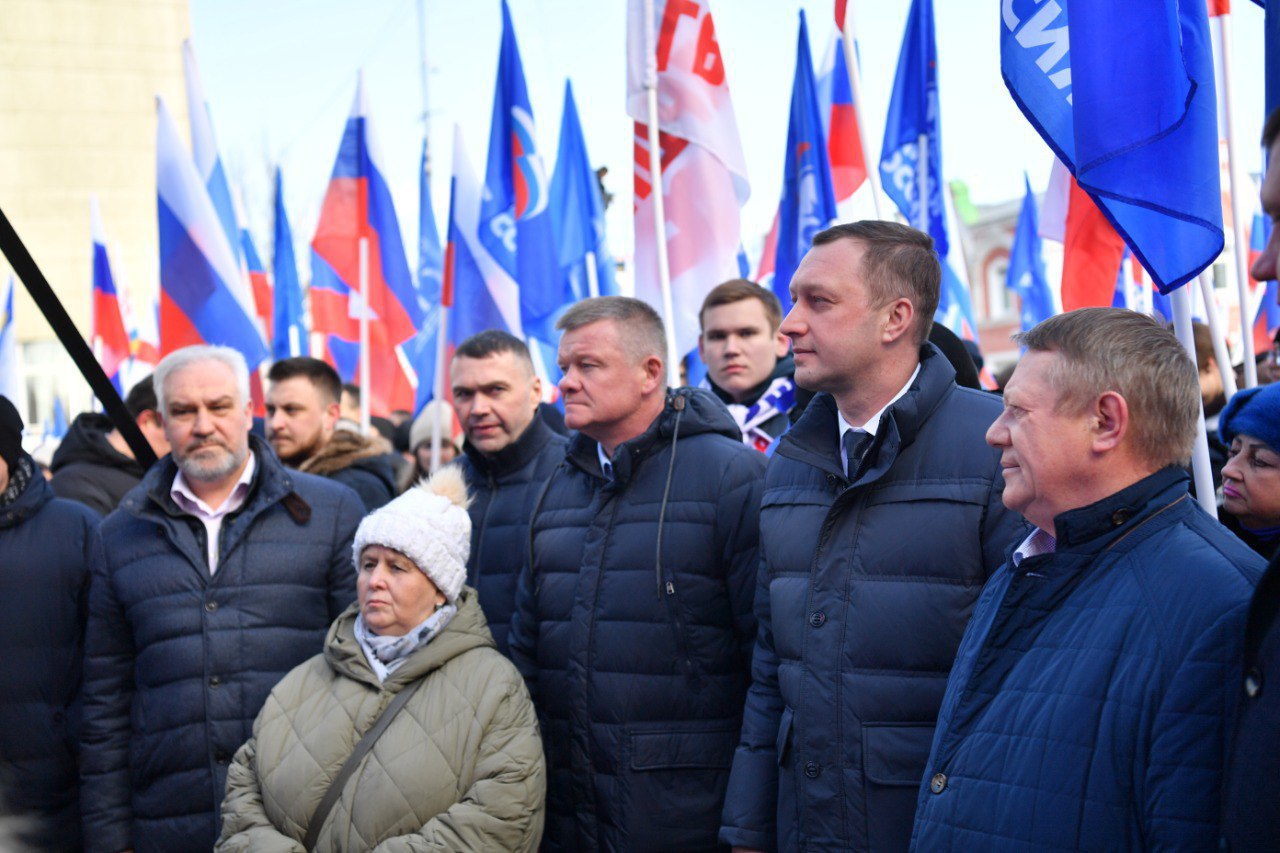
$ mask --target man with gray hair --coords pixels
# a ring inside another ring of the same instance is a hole
[[[1005,390],[1005,409],[988,430],[987,441],[1001,452],[1005,503],[1034,527],[982,591],[951,671],[918,801],[912,845],[916,850],[1216,849],[1226,721],[1250,595],[1264,561],[1210,517],[1189,496],[1185,470],[1196,432],[1200,393],[1196,366],[1171,333],[1149,317],[1122,309],[1091,308],[1053,317],[1014,339],[1027,349]]]
[[[724,407],[706,390],[666,388],[665,334],[659,316],[644,302],[622,297],[599,297],[579,302],[560,319],[559,361],[566,425],[573,430],[565,462],[555,470],[533,508],[527,561],[519,578],[510,637],[512,657],[525,675],[540,714],[549,769],[545,847],[550,850],[714,850],[719,816],[750,674],[759,506],[764,457],[741,443],[739,428]]]
[[[208,851],[219,833],[218,815],[229,760],[250,735],[252,723],[271,688],[287,671],[319,650],[330,622],[355,598],[349,548],[364,507],[353,490],[321,477],[286,470],[266,444],[249,432],[252,421],[247,367],[241,354],[226,347],[194,346],[169,354],[154,371],[159,414],[172,454],[153,466],[98,531],[89,554],[92,577],[87,628],[82,741],[82,811],[86,851]]]

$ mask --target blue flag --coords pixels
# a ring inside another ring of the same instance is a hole
[[[595,171],[590,165],[571,84],[566,80],[563,112],[555,170],[550,186],[550,207],[558,227],[559,262],[565,276],[564,295],[566,303],[592,296],[588,278],[587,253],[594,253],[597,295],[618,295],[614,272],[614,263],[605,239],[605,209]]]
[[[480,213],[480,241],[486,249],[519,286],[521,319],[524,334],[546,341],[553,340],[552,318],[565,302],[549,202],[550,194],[546,169],[536,143],[535,124],[509,8],[503,0],[503,32],[494,100],[484,192]]]
[[[927,232],[933,237],[938,254],[945,259],[950,250],[944,205],[938,92],[937,59],[932,0],[912,0],[892,91],[879,167],[884,189],[910,224]],[[921,207],[921,182],[924,186],[927,222]]]
[[[431,198],[428,167],[428,140],[424,137],[420,166],[419,253],[417,283],[419,302],[424,312],[424,321],[417,334],[404,347],[418,378],[414,409],[415,415],[433,398],[437,356],[443,280],[443,253]]]
[[[779,227],[772,286],[786,314],[791,308],[789,285],[795,270],[810,247],[813,235],[830,224],[838,216],[810,51],[805,14],[801,11],[800,16],[795,73],[791,98],[782,193],[779,208]]]
[[[304,316],[302,294],[294,252],[293,238],[284,203],[281,169],[277,168],[275,187],[273,281],[273,358],[277,360],[295,356],[307,355],[309,350],[308,331]]]
[[[1202,0],[1062,0],[1044,5],[1034,0],[1006,0],[1001,9],[1001,62],[1004,81],[1018,106],[1118,232],[1164,294],[1182,285],[1215,260],[1223,249],[1216,99],[1206,3]]]
[[[1045,271],[1035,197],[1024,173],[1026,192],[1015,232],[1005,285],[1019,295],[1021,331],[1026,331],[1054,314],[1054,306]]]

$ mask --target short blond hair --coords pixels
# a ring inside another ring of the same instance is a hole
[[[635,298],[619,296],[602,296],[581,300],[565,312],[556,323],[556,330],[571,331],[604,320],[614,321],[618,329],[621,348],[636,364],[653,355],[666,364],[666,338],[662,319],[648,303]]]
[[[1201,400],[1197,365],[1174,335],[1154,318],[1124,308],[1084,308],[1051,317],[1028,331],[1014,335],[1013,340],[1030,350],[1058,353],[1063,359],[1051,372],[1049,382],[1059,393],[1057,408],[1080,411],[1108,391],[1120,394],[1128,405],[1134,447],[1145,460],[1157,467],[1189,463],[1197,430]]]

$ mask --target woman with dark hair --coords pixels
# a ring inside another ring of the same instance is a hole
[[[1219,431],[1222,443],[1228,447],[1227,461],[1222,470],[1222,503],[1220,520],[1254,550],[1268,558],[1274,556],[1280,543],[1280,385],[1269,385],[1239,391],[1229,401],[1219,417]]]

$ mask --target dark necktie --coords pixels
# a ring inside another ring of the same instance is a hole
[[[847,463],[847,479],[852,482],[858,479],[865,467],[865,457],[874,441],[874,435],[860,430],[850,429],[845,432],[841,442]]]

